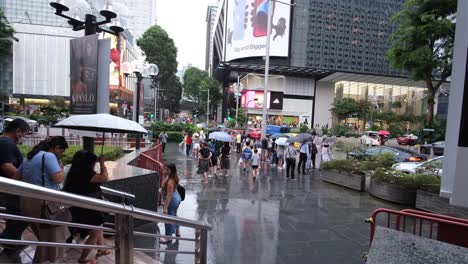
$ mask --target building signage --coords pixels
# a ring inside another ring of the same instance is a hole
[[[283,108],[283,92],[270,92],[269,97],[269,109],[278,110],[282,110]]]
[[[265,56],[267,29],[267,24],[269,0],[228,0],[227,17],[227,30],[226,34],[227,38],[225,61],[229,61],[240,58]],[[285,0],[280,2],[272,1],[272,26],[270,46],[270,55],[273,56],[287,57],[289,50],[290,14],[290,0]]]
[[[70,40],[70,114],[95,114],[97,111],[97,80],[98,58],[98,35],[92,35],[84,37]]]

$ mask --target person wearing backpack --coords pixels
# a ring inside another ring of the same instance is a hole
[[[298,171],[298,175],[301,171],[302,168],[302,173],[305,174],[305,170],[307,159],[307,154],[309,151],[309,145],[305,142],[304,142],[300,145],[299,152],[300,152],[299,156]]]
[[[243,169],[244,175],[246,172],[246,167],[247,169],[250,165],[253,153],[252,154],[252,150],[250,147],[250,143],[248,142],[246,142],[246,145],[243,150],[242,154],[242,158],[244,167]]]
[[[316,144],[312,142],[311,145],[311,155],[312,169],[315,169],[316,167],[316,156],[318,152],[317,146]]]
[[[178,191],[179,182],[179,178],[175,164],[169,164],[165,166],[165,172],[167,176],[166,180],[162,183],[162,197],[165,198],[163,210],[163,213],[173,216],[177,216],[177,211],[182,199],[181,195]],[[180,229],[179,225],[173,224],[165,224],[165,236],[171,236],[175,233],[176,237],[180,237]],[[173,240],[170,238],[166,238],[160,237],[160,243],[169,243]]]

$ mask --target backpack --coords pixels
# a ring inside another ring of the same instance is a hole
[[[179,184],[177,187],[177,191],[181,197],[181,200],[184,201],[185,197],[185,188]]]
[[[318,150],[316,144],[312,143],[312,154],[314,155],[318,153]]]
[[[246,147],[243,152],[242,157],[242,158],[246,160],[250,160],[252,157],[252,150],[248,147]]]

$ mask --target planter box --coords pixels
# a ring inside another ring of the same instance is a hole
[[[365,180],[366,176],[364,175],[360,175],[352,174],[348,172],[342,172],[335,170],[322,170],[321,173],[321,177],[322,181],[323,181],[350,188],[361,192],[365,190]]]
[[[380,182],[377,182],[375,179],[371,178],[370,182],[369,193],[372,195],[381,199],[400,204],[414,206],[416,202],[416,189],[406,188],[399,185]]]
[[[455,206],[451,205],[448,198],[440,197],[439,195],[424,191],[418,189],[416,199],[416,208],[422,210],[437,214],[447,215],[462,218],[468,219],[468,209]]]

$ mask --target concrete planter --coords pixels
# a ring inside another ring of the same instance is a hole
[[[437,214],[441,214],[448,215],[456,217],[468,219],[468,209],[454,206],[450,204],[449,199],[441,197],[439,195],[424,191],[418,189],[416,197],[416,208],[422,210]]]
[[[374,196],[381,199],[400,204],[414,206],[416,202],[416,189],[412,188],[403,187],[399,185],[386,183],[382,182],[378,182],[372,177],[370,181],[369,193]]]
[[[366,176],[364,175],[358,175],[343,171],[342,172],[335,170],[322,170],[321,173],[321,177],[322,181],[323,181],[350,188],[361,192],[365,190],[365,182]]]

